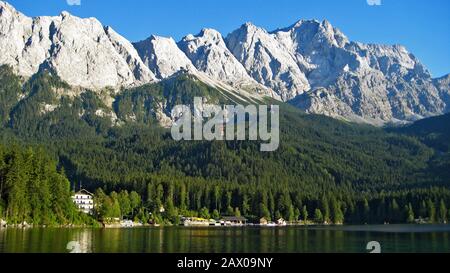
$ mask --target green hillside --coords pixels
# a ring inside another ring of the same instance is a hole
[[[8,145],[13,142],[23,146],[41,146],[56,160],[74,186],[80,182],[91,191],[101,188],[106,192],[126,190],[139,192],[147,209],[156,210],[162,205],[172,208],[171,214],[217,211],[222,214],[241,213],[250,217],[284,217],[288,219],[298,218],[300,214],[328,222],[405,222],[413,216],[438,220],[436,209],[443,202],[446,207],[450,205],[449,176],[434,165],[438,157],[436,147],[422,138],[369,126],[349,123],[318,115],[307,115],[290,105],[281,104],[281,144],[278,151],[271,153],[259,152],[259,142],[240,141],[214,142],[199,141],[177,142],[172,140],[169,131],[157,125],[154,104],[163,103],[169,106],[192,102],[193,96],[206,96],[212,101],[230,103],[230,97],[224,96],[222,91],[208,86],[193,78],[184,75],[162,82],[120,92],[111,106],[105,104],[101,94],[88,91],[74,97],[59,95],[55,90],[70,91],[70,87],[48,73],[39,74],[23,84],[3,66],[0,70],[0,86],[10,86],[0,89],[0,97],[6,98],[0,110],[3,114],[2,143]],[[57,105],[52,111],[42,111],[44,105]],[[95,113],[100,109],[109,115],[102,117]],[[25,93],[25,98],[19,102],[17,97]],[[118,117],[112,122],[112,112]]]

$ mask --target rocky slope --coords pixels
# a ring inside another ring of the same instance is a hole
[[[101,89],[107,87],[133,86],[149,82],[155,79],[154,74],[143,64],[132,44],[108,27],[104,28],[100,22],[93,18],[83,19],[73,16],[66,12],[57,17],[43,17],[29,18],[17,11],[10,5],[5,2],[0,1],[0,46],[2,53],[0,57],[0,64],[10,64],[18,74],[28,77],[45,68],[50,69],[70,85],[94,89]]]
[[[257,83],[253,78],[248,75],[246,70],[244,67],[234,56],[228,49],[222,36],[218,31],[211,29],[204,29],[197,35],[188,35],[181,40],[178,44],[179,47],[193,63],[198,70],[205,73],[210,77],[216,80],[222,81],[237,88],[241,88],[246,90],[253,91],[270,95],[271,92],[267,90],[264,86]]]
[[[437,87],[439,91],[440,95],[440,96],[443,100],[447,102],[445,112],[450,112],[450,103],[450,74],[448,74],[440,78],[434,80],[434,83]]]
[[[152,35],[149,39],[135,43],[134,45],[143,61],[157,77],[159,79],[164,79],[172,76],[178,72],[184,70],[194,72],[197,70],[187,57],[178,47],[176,43],[172,38],[168,38]]]
[[[286,51],[285,47],[276,41],[275,37],[264,30],[253,25],[254,24],[247,23],[237,30],[231,33],[226,39],[228,48],[234,55],[244,66],[252,77],[257,81],[272,89],[278,93],[284,101],[291,99],[309,89],[311,89],[305,75],[301,70],[291,54]]]
[[[246,23],[225,38],[218,32],[212,29],[204,29],[197,35],[188,35],[177,43],[171,38],[152,36],[146,40],[132,44],[109,27],[104,27],[94,18],[82,19],[63,12],[60,16],[30,18],[18,12],[7,3],[0,1],[0,65],[11,65],[17,74],[28,77],[45,68],[53,71],[64,81],[73,86],[99,90],[110,87],[117,91],[121,88],[133,87],[187,73],[199,80],[234,96],[259,99],[265,95],[288,102],[310,113],[316,113],[349,120],[381,125],[391,122],[402,123],[444,113],[450,111],[450,95],[449,76],[433,80],[431,75],[415,56],[399,45],[390,46],[358,43],[350,41],[341,31],[331,25],[328,21],[302,20],[289,27],[269,32],[250,23]]]
[[[269,33],[250,24],[246,24],[226,37],[227,44],[233,53],[246,67],[250,75],[279,92],[286,101],[293,98],[292,103],[308,112],[317,113],[376,124],[382,124],[386,122],[409,121],[443,113],[450,103],[449,99],[441,96],[443,92],[438,90],[426,68],[402,46],[367,45],[350,41],[342,32],[335,28],[327,21],[301,20],[290,27]]]

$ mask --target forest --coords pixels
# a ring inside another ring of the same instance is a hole
[[[101,94],[85,90],[78,96],[59,95],[55,90],[75,91],[50,73],[40,73],[27,80],[16,77],[8,67],[0,67],[1,158],[0,165],[0,214],[11,222],[29,221],[37,224],[66,223],[87,223],[91,220],[79,215],[69,201],[71,193],[81,184],[95,194],[97,207],[94,215],[97,220],[119,217],[145,222],[177,223],[181,215],[217,218],[227,215],[242,215],[256,222],[262,217],[274,220],[281,218],[294,222],[299,220],[317,223],[353,224],[376,223],[412,223],[420,219],[426,222],[446,222],[450,215],[450,172],[449,133],[443,126],[450,124],[448,116],[439,117],[445,121],[424,120],[404,128],[377,128],[367,125],[356,124],[317,115],[308,115],[287,104],[280,104],[281,148],[274,153],[261,153],[259,142],[245,141],[199,141],[177,142],[171,139],[170,132],[157,124],[153,108],[158,103],[177,103],[190,101],[195,96],[203,95],[221,101],[220,92],[188,77],[182,76],[159,83],[122,91],[114,97],[112,109],[105,104]],[[118,121],[96,114],[99,109],[115,112]],[[58,105],[51,111],[42,111],[42,105]]]

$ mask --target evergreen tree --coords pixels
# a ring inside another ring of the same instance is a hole
[[[251,209],[248,196],[245,192],[242,196],[242,211],[244,215],[248,215],[250,213]]]
[[[265,204],[264,203],[260,203],[260,215],[258,215],[262,218],[265,218],[267,221],[271,221],[271,215],[269,210]]]
[[[205,207],[203,207],[200,211],[199,217],[200,216],[202,218],[206,219],[210,219],[210,217],[209,210]]]
[[[129,199],[130,199],[131,211],[133,213],[142,205],[142,201],[141,197],[136,191],[132,191],[130,194]]]
[[[128,192],[127,190],[119,192],[119,193],[117,197],[118,202],[119,202],[121,214],[121,218],[128,216],[131,213],[132,209],[131,203]]]
[[[443,199],[440,200],[439,211],[439,221],[442,223],[446,223],[447,221],[447,209],[445,203]]]
[[[218,210],[219,212],[221,209],[221,205],[220,207],[221,201],[220,203],[221,197],[221,190],[219,186],[217,184],[214,188],[213,198],[214,200],[214,209]]]
[[[31,212],[31,206],[29,202],[28,193],[28,188],[27,186],[29,177],[27,171],[26,164],[22,155],[13,151],[12,156],[12,161],[9,172],[6,175],[6,187],[8,188],[7,213],[7,219],[12,223],[20,223],[24,221],[29,221],[29,216]]]
[[[321,211],[318,207],[315,211],[314,215],[314,219],[316,223],[323,223],[324,221],[324,219]]]
[[[419,215],[422,218],[426,218],[428,214],[427,206],[425,200],[423,200],[420,202]]]
[[[429,222],[431,223],[435,223],[436,221],[436,211],[434,202],[430,199],[428,199],[427,202],[427,207]]]
[[[409,203],[406,207],[405,205],[406,222],[411,223],[413,223],[415,219],[414,213],[411,203]]]
[[[220,214],[218,210],[216,209],[215,208],[211,216],[213,218],[211,219],[219,220],[220,218]]]
[[[298,218],[298,217],[296,218],[294,206],[292,205],[290,205],[288,209],[287,217],[287,221],[292,222],[296,221]]]
[[[370,215],[371,211],[369,203],[367,199],[365,198],[364,197],[363,204],[363,216],[362,214],[363,223],[369,223],[370,221]]]
[[[179,206],[181,210],[186,210],[187,208],[187,194],[186,185],[183,183],[181,183],[180,188],[180,197]]]
[[[303,222],[304,221],[306,223],[308,219],[308,212],[307,207],[308,206],[304,205],[302,211]]]
[[[400,213],[400,209],[398,204],[395,198],[393,198],[391,202],[390,211],[390,219],[393,223],[397,223],[400,222],[400,216],[399,218]]]
[[[278,209],[275,213],[275,220],[278,220],[283,218],[283,216],[279,210]]]
[[[234,216],[239,217],[241,217],[241,213],[238,207],[236,207],[235,210]]]
[[[381,223],[385,223],[386,221],[386,201],[384,195],[381,199],[377,208],[376,217],[378,222]]]
[[[324,194],[320,202],[320,210],[322,214],[323,220],[323,222],[328,223],[330,222],[330,211],[328,199]]]
[[[164,189],[162,184],[158,184],[156,187],[156,189],[154,197],[154,207],[153,209],[157,212],[163,207],[163,203]]]
[[[299,209],[300,208],[295,208],[294,215],[294,221],[296,221],[296,222],[300,220],[301,213]]]
[[[332,198],[331,201],[331,208],[332,222],[336,224],[342,224],[344,221],[344,216],[339,203],[336,199],[337,198]]]

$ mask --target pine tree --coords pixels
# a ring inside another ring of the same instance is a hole
[[[405,205],[406,218],[406,222],[411,223],[413,223],[415,219],[414,213],[411,203],[409,203],[406,207]]]
[[[232,198],[232,193],[231,191],[227,191],[226,194],[226,200],[227,214],[229,215],[233,215]]]
[[[279,210],[278,209],[275,213],[275,220],[278,220],[283,218],[283,216]]]
[[[214,209],[218,210],[219,212],[221,209],[221,205],[220,207],[221,201],[220,203],[221,195],[221,190],[219,186],[217,184],[214,188],[213,198],[214,200]]]
[[[386,220],[386,201],[384,195],[381,199],[377,208],[376,216],[379,223],[384,223]]]
[[[320,209],[322,214],[323,220],[323,222],[327,223],[330,222],[330,211],[328,199],[324,194],[320,202]]]
[[[100,219],[104,217],[105,217],[107,210],[106,205],[107,207],[106,201],[107,197],[103,190],[100,188],[99,188],[95,191],[94,198],[94,202],[96,205],[94,209],[94,212],[97,216]]]
[[[290,205],[288,209],[287,216],[286,214],[287,218],[286,216],[287,221],[292,222],[294,222],[296,220],[295,215],[295,210],[293,205]]]
[[[304,223],[306,224],[306,223],[308,219],[308,212],[307,207],[308,206],[304,205],[302,211],[302,215]]]
[[[324,219],[321,211],[318,207],[315,211],[314,215],[314,219],[316,223],[324,223]]]
[[[244,193],[242,196],[242,211],[244,215],[248,215],[250,213],[251,207],[250,207],[248,194]]]
[[[120,218],[122,214],[120,207],[119,199],[118,195],[114,190],[107,199],[108,203],[107,201],[107,209],[108,209],[106,214],[108,218]]]
[[[53,174],[53,177],[50,181],[50,188],[52,192],[52,197],[51,201],[52,209],[55,215],[57,222],[63,224],[68,224],[76,221],[75,213],[76,209],[71,199],[70,188],[70,183],[67,179],[65,175],[64,169],[61,169],[60,173]]]
[[[273,215],[275,214],[276,206],[275,199],[273,194],[272,191],[269,191],[269,193],[267,197],[266,203],[271,215]]]
[[[180,188],[180,197],[179,206],[181,210],[186,210],[187,208],[187,203],[186,198],[187,200],[187,194],[186,185],[183,183],[181,183]]]
[[[0,145],[0,207],[2,208],[0,208],[3,212],[4,199],[5,179],[6,169],[7,165],[5,161],[5,154],[3,149],[4,149],[2,145]],[[2,214],[0,211],[0,216],[1,218]]]
[[[332,198],[331,203],[331,208],[332,222],[336,224],[342,224],[344,221],[344,216],[339,203],[335,198]]]
[[[203,207],[200,211],[199,216],[202,218],[206,219],[210,219],[210,217],[209,210],[205,207]]]
[[[435,223],[436,221],[436,211],[434,202],[430,199],[428,199],[427,202],[427,207],[429,222],[431,223]]]
[[[422,218],[426,218],[428,213],[427,206],[425,200],[423,200],[420,202],[419,215]]]
[[[260,203],[260,215],[258,215],[262,218],[265,218],[267,221],[271,221],[271,215],[269,210],[265,204],[264,203]]]
[[[124,190],[126,191],[121,191],[118,195],[117,199],[119,203],[120,207],[121,214],[121,218],[123,218],[125,216],[129,216],[132,210],[131,202],[129,196],[128,191]]]
[[[27,168],[26,163],[23,158],[17,150],[13,150],[12,157],[12,162],[9,171],[6,176],[6,186],[9,192],[8,197],[7,204],[8,202],[7,211],[7,219],[9,219],[11,223],[20,223],[24,221],[29,221],[29,217],[31,213],[31,207],[29,202],[27,186],[29,177],[27,173]]]
[[[131,208],[131,211],[134,215],[135,210],[137,210],[142,204],[141,196],[135,191],[132,191],[129,196]]]
[[[295,208],[294,215],[294,221],[296,221],[296,222],[300,220],[301,213],[299,209],[300,208]]]
[[[241,213],[238,207],[235,208],[234,216],[239,217],[241,217]]]
[[[443,199],[440,200],[439,211],[439,221],[442,223],[446,223],[447,221],[447,209]]]
[[[211,216],[213,218],[211,219],[219,220],[220,218],[220,214],[218,210],[216,209],[215,208]]]
[[[393,223],[397,223],[400,222],[400,216],[399,218],[400,213],[400,209],[398,204],[395,198],[393,198],[391,202],[390,211],[390,219]]]
[[[154,200],[154,194],[155,190],[152,183],[148,183],[147,186],[147,194],[146,199],[147,205],[151,206]]]
[[[163,207],[163,203],[164,189],[162,184],[160,182],[156,187],[156,189],[154,197],[154,208],[153,208],[157,213]]]
[[[370,220],[370,215],[371,211],[369,203],[367,199],[365,198],[364,197],[363,204],[363,216],[362,214],[363,223],[369,223],[371,219]]]
[[[169,199],[166,203],[166,215],[169,220],[172,224],[177,225],[179,222],[179,218],[178,209],[174,206],[173,201]]]

